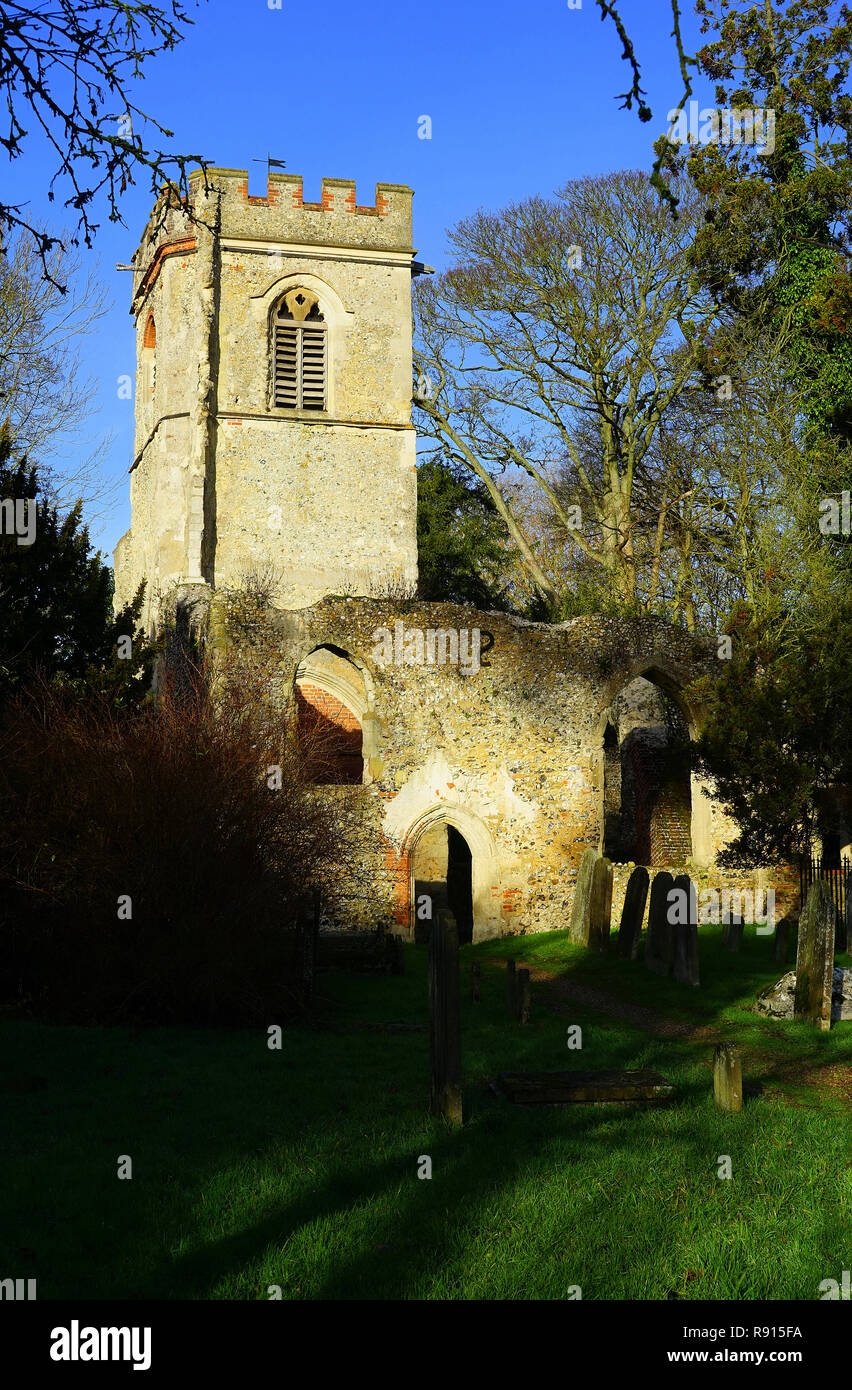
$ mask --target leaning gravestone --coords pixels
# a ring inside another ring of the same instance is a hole
[[[618,954],[625,958],[636,959],[649,888],[649,876],[647,868],[638,865],[631,873],[627,886],[620,921],[618,941]]]
[[[786,962],[793,923],[789,915],[783,918],[776,927],[773,957],[776,962]]]
[[[569,930],[572,943],[587,946],[589,938],[589,913],[592,876],[595,863],[600,857],[597,851],[589,848],[583,852],[578,870],[570,921]]]
[[[666,870],[655,876],[651,886],[648,927],[645,951],[645,964],[648,969],[660,975],[669,975],[672,963],[672,928],[668,919],[668,896],[674,881],[672,875]]]
[[[815,1023],[820,1030],[828,1030],[830,1026],[835,927],[835,908],[828,885],[821,879],[811,885],[800,919],[796,969],[795,1018]]]
[[[678,896],[672,898],[670,916],[674,937],[674,978],[680,982],[696,987],[700,986],[698,947],[697,892],[688,875],[679,875],[674,879],[672,892]]]
[[[588,949],[600,953],[605,953],[608,949],[611,924],[611,912],[613,881],[613,871],[611,862],[607,858],[601,857],[596,862],[593,870],[590,897]]]

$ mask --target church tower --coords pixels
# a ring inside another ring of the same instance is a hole
[[[134,460],[131,469],[131,527],[115,548],[116,604],[125,602],[145,578],[147,626],[155,623],[160,597],[175,585],[240,586],[251,573],[272,578],[274,604],[285,609],[309,606],[328,593],[375,594],[417,582],[415,436],[412,421],[412,189],[379,183],[373,207],[358,205],[352,181],[323,179],[320,203],[304,202],[301,176],[270,171],[266,196],[249,196],[246,171],[211,168],[190,178],[191,221],[181,205],[157,205],[133,259],[137,357]]]

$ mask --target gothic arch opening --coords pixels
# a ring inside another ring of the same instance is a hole
[[[627,681],[618,691],[607,713],[603,736],[603,853],[614,862],[632,862],[652,867],[683,864],[693,855],[691,774],[688,747],[691,729],[689,717],[680,701],[650,672]]]
[[[448,909],[456,920],[460,945],[470,943],[473,935],[472,853],[461,832],[448,822],[438,822],[419,836],[412,855],[413,896],[415,908],[414,919],[414,940],[418,943],[428,943],[432,926],[440,909]],[[428,903],[429,915],[421,909]]]
[[[150,400],[154,395],[156,383],[156,350],[157,334],[155,320],[153,314],[149,313],[144,329],[141,356],[142,378],[142,389],[143,399]]]
[[[404,851],[408,856],[410,876],[410,938],[418,942],[427,942],[432,923],[441,907],[447,907],[456,918],[461,944],[499,935],[499,874],[496,856],[489,832],[479,818],[462,808],[444,806],[427,812],[417,821],[406,836]],[[430,899],[431,918],[418,914],[418,899]]]
[[[303,658],[296,671],[294,689],[299,737],[309,756],[313,779],[317,784],[359,785],[364,782],[364,747],[363,724],[370,702],[364,676],[359,668],[342,649],[327,645],[316,648]]]

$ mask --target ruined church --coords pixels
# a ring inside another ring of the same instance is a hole
[[[418,897],[449,903],[465,940],[566,927],[580,856],[590,846],[615,863],[614,919],[633,864],[687,871],[718,888],[739,881],[715,867],[732,828],[702,780],[670,755],[679,733],[697,734],[704,714],[692,688],[717,669],[717,645],[654,618],[585,617],[552,626],[453,604],[411,600],[417,576],[415,429],[412,423],[411,277],[422,270],[412,240],[412,189],[379,183],[372,205],[359,205],[352,181],[324,178],[319,202],[305,202],[301,177],[270,171],[265,196],[251,196],[245,170],[213,169],[190,177],[191,219],[180,205],[156,207],[134,256],[132,311],[136,330],[135,445],[130,475],[131,525],[114,552],[118,607],[146,580],[145,627],[155,632],[166,600],[189,611],[220,642],[232,641],[224,598],[257,572],[273,577],[262,639],[272,646],[279,685],[301,714],[333,732],[336,750],[329,794],[351,800],[370,887],[346,908],[346,924],[385,925],[409,940],[419,938]],[[775,885],[780,912],[793,891],[785,870],[766,870],[761,886]]]

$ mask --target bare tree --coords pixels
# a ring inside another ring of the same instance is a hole
[[[680,216],[673,220],[643,172],[627,171],[570,182],[553,200],[536,197],[496,213],[480,212],[459,224],[449,236],[457,264],[431,285],[415,284],[418,335],[416,403],[424,431],[441,443],[448,457],[466,465],[488,488],[538,592],[558,602],[558,587],[543,569],[499,479],[508,467],[524,473],[548,500],[554,516],[575,548],[602,573],[612,594],[627,607],[637,603],[634,484],[666,411],[698,371],[700,350],[716,314],[708,296],[694,286],[687,256],[705,204],[687,183],[679,184]],[[581,494],[581,517],[564,505],[554,483],[567,465],[573,469]]]
[[[81,498],[92,521],[92,507],[110,500],[118,484],[104,479],[101,469],[109,439],[101,439],[81,457],[81,432],[95,405],[95,382],[85,377],[80,366],[82,339],[96,329],[107,310],[106,292],[91,267],[83,274],[78,253],[63,248],[63,238],[53,238],[46,255],[48,274],[43,273],[42,257],[37,245],[22,231],[14,235],[0,260],[0,417],[9,418],[17,449],[38,466],[50,501],[63,512]]]
[[[142,76],[145,62],[158,53],[172,50],[183,38],[186,27],[193,23],[182,0],[169,0],[166,4],[128,3],[123,0],[38,0],[34,4],[0,0],[0,91],[8,120],[0,139],[11,160],[20,156],[31,124],[41,130],[58,162],[47,195],[52,202],[57,181],[70,193],[63,204],[80,214],[74,238],[90,246],[98,224],[91,220],[95,197],[105,189],[110,221],[121,221],[117,200],[140,170],[148,175],[155,198],[165,181],[186,197],[188,166],[205,163],[199,156],[145,146],[134,125],[153,127],[155,139],[174,134],[136,106],[129,95],[130,83]],[[43,256],[45,274],[51,273],[48,255],[58,239],[26,218],[22,207],[0,201],[0,229],[24,229]]]

